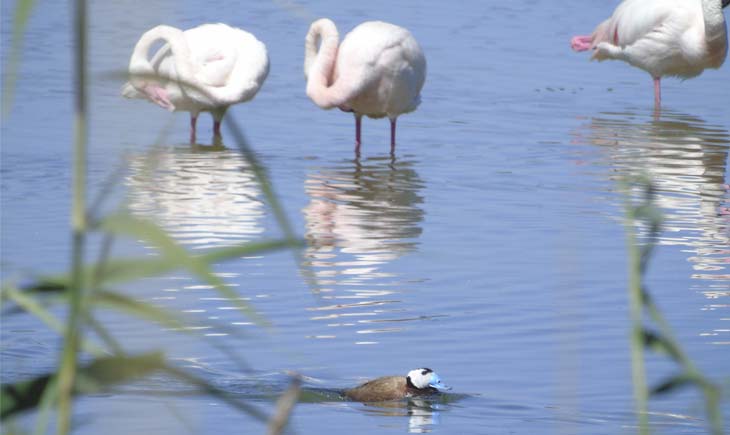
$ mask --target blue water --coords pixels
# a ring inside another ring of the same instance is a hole
[[[664,80],[662,113],[655,116],[649,75],[619,62],[595,63],[569,49],[570,36],[587,33],[610,12],[616,2],[462,2],[458,3],[376,2],[171,2],[93,3],[90,12],[90,198],[112,186],[101,210],[114,211],[121,205],[135,215],[154,219],[191,252],[282,235],[259,184],[224,127],[224,149],[188,146],[187,114],[169,114],[150,104],[122,99],[110,72],[125,70],[134,43],[145,30],[161,22],[183,28],[220,20],[252,32],[268,46],[272,72],[256,99],[229,110],[267,170],[295,231],[307,242],[298,260],[289,252],[266,253],[216,265],[216,272],[272,325],[266,328],[255,325],[232,302],[181,272],[124,286],[127,294],[187,316],[193,331],[186,334],[103,310],[98,315],[131,352],[163,348],[172,362],[264,410],[273,410],[273,397],[287,387],[289,370],[306,376],[306,389],[339,389],[381,375],[400,374],[421,366],[433,367],[454,390],[448,400],[402,403],[385,408],[331,399],[298,404],[290,424],[295,433],[395,433],[431,431],[445,433],[635,433],[628,339],[627,255],[619,179],[644,172],[653,176],[665,222],[646,283],[693,362],[714,380],[727,379],[730,356],[730,222],[727,166],[730,147],[730,63],[688,81]],[[72,122],[70,7],[42,1],[29,22],[12,110],[2,123],[1,247],[3,280],[23,280],[34,274],[62,272],[68,267]],[[354,124],[351,114],[317,109],[304,95],[303,40],[310,22],[321,15],[334,19],[343,34],[364,20],[380,19],[408,27],[422,45],[428,61],[428,75],[419,111],[400,117],[396,158],[390,158],[388,122],[364,119],[362,158],[353,158]],[[159,377],[77,401],[77,433],[263,433],[266,426],[212,398],[192,394],[180,381]],[[54,368],[60,339],[29,315],[2,316],[2,382],[14,382]],[[651,423],[658,434],[706,433],[700,395],[688,390],[651,400]],[[649,356],[646,369],[652,384],[677,372],[664,356]],[[115,255],[153,255],[149,247],[129,239],[114,244]],[[2,51],[7,58],[14,4],[2,3]],[[204,114],[199,121],[199,140],[208,145],[213,123]],[[317,276],[314,290],[303,277],[302,267]],[[247,371],[221,348],[245,358]],[[32,428],[33,414],[19,422]]]

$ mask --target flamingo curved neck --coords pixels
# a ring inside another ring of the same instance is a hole
[[[705,23],[711,26],[724,25],[724,18],[722,10],[726,5],[719,0],[702,0],[702,4],[704,19]]]
[[[182,30],[166,25],[159,25],[145,33],[136,44],[130,62],[129,70],[133,74],[155,74],[154,70],[148,58],[150,49],[153,43],[159,40],[163,40],[170,45],[178,78],[183,78],[187,82],[194,82],[195,73],[190,62],[190,50],[186,41]],[[132,77],[132,83],[149,80],[149,77]],[[164,77],[168,79],[173,77]]]
[[[335,25],[330,19],[320,19],[312,24],[305,40],[305,75],[307,79],[307,95],[319,106],[325,108],[331,108],[343,103],[342,99],[334,85],[334,72],[339,43],[339,35]]]
[[[702,2],[706,48],[710,57],[709,62],[711,67],[718,68],[722,65],[727,53],[727,34],[725,21],[722,9],[726,3],[719,0],[703,0]]]

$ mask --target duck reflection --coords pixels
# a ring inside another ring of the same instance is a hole
[[[383,307],[398,302],[386,297],[395,293],[390,288],[398,277],[382,269],[386,264],[417,248],[424,212],[420,206],[423,201],[420,191],[424,184],[415,170],[413,161],[387,158],[372,158],[365,160],[347,160],[330,167],[318,169],[308,176],[305,187],[310,203],[302,210],[306,221],[306,234],[307,246],[305,256],[320,285],[323,299],[356,300],[349,302],[317,307],[310,310],[330,312],[312,318],[335,322],[344,318],[361,318],[357,320],[329,324],[329,326],[348,326],[409,320],[400,315],[395,319],[383,320],[378,317],[384,313],[402,311]],[[400,326],[359,329],[359,335],[400,331]],[[370,344],[375,342],[362,340],[361,344]]]
[[[299,398],[300,403],[335,403],[353,408],[373,416],[394,417],[408,417],[408,432],[413,433],[425,433],[433,431],[440,422],[441,413],[450,411],[455,403],[466,398],[466,395],[450,393],[436,396],[410,397],[404,399],[378,402],[354,402],[347,398],[341,389],[335,389],[308,387],[304,387]]]
[[[132,213],[151,218],[161,225],[181,243],[196,249],[214,248],[248,241],[263,232],[261,221],[265,214],[265,208],[260,196],[260,189],[253,173],[238,152],[219,147],[198,147],[161,147],[131,158],[129,164],[130,174],[127,179],[129,190],[129,207]]]
[[[730,136],[726,127],[711,125],[694,116],[663,110],[660,116],[630,112],[620,113],[602,113],[575,134],[579,139],[597,145],[606,150],[616,172],[621,175],[648,173],[654,181],[657,190],[656,201],[666,217],[658,244],[686,246],[694,271],[693,278],[710,281],[701,288],[708,298],[730,295],[727,290],[730,279],[730,239],[726,177]],[[718,290],[717,282],[725,290]]]
[[[427,433],[432,431],[440,422],[440,412],[442,405],[432,400],[416,398],[410,398],[403,401],[398,401],[369,403],[364,405],[367,412],[378,415],[385,416],[395,416],[399,417],[404,416],[408,416],[408,433]]]

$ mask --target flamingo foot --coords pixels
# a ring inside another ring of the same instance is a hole
[[[592,46],[593,43],[592,36],[574,36],[571,40],[571,48],[575,51],[579,52],[589,50]]]

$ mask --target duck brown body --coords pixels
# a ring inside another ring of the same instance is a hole
[[[375,379],[367,382],[355,388],[345,390],[343,393],[349,399],[362,402],[374,402],[404,399],[404,398],[422,395],[430,395],[435,393],[439,390],[430,387],[418,389],[410,383],[409,378],[402,376],[388,376]]]

